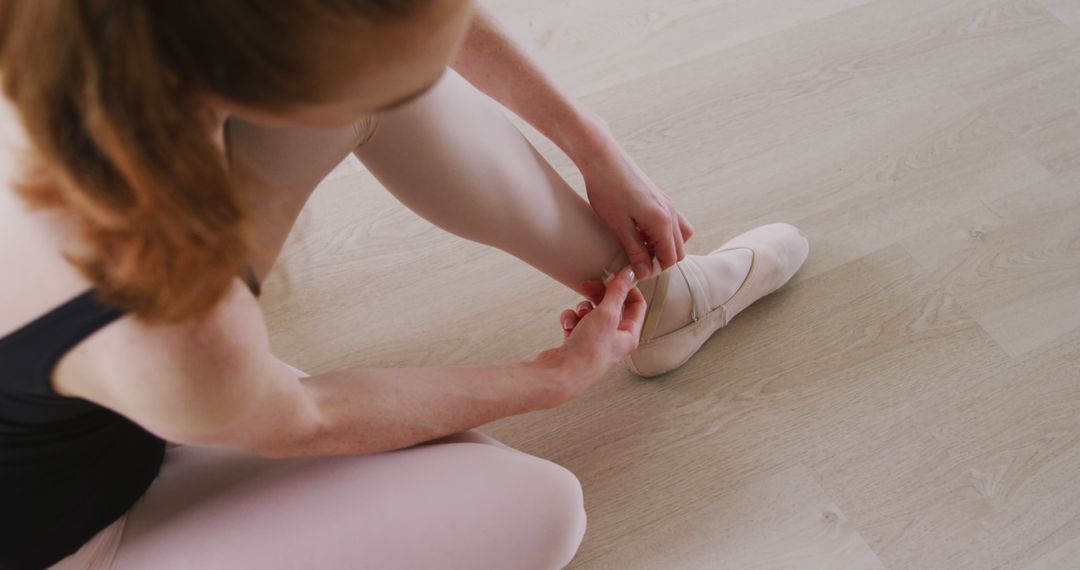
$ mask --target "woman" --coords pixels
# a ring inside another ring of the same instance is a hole
[[[807,258],[807,240],[790,224],[769,224],[742,234],[705,257],[683,253],[693,229],[668,198],[635,166],[597,117],[569,99],[507,37],[490,15],[467,0],[310,0],[255,2],[96,0],[34,2],[0,1],[0,73],[4,91],[0,212],[0,457],[0,566],[7,568],[558,568],[573,558],[586,528],[580,484],[567,469],[508,447],[471,428],[502,417],[557,406],[579,395],[621,360],[646,377],[683,364],[709,336],[749,304],[785,284]],[[255,298],[296,216],[316,184],[351,151],[405,205],[449,232],[505,250],[590,299],[561,314],[565,342],[527,362],[468,366],[341,370],[309,377],[273,357]],[[573,192],[481,91],[530,122],[568,153],[585,175],[588,203]]]

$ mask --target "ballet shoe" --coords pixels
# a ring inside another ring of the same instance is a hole
[[[657,376],[678,368],[692,357],[716,330],[728,325],[733,318],[754,302],[778,289],[788,282],[804,263],[809,253],[809,242],[805,235],[793,225],[785,223],[770,223],[747,231],[726,242],[708,255],[741,248],[751,251],[750,267],[742,283],[730,298],[714,306],[707,286],[708,274],[689,255],[658,275],[643,326],[639,346],[625,358],[626,366],[639,375],[647,378]],[[684,279],[691,295],[689,323],[682,327],[657,336],[655,332],[670,279]]]

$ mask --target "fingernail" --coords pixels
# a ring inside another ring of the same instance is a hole
[[[635,279],[635,271],[631,271],[627,273],[627,280],[629,283],[633,283]]]
[[[651,265],[641,262],[634,265],[634,269],[637,275],[640,275],[644,277],[648,275],[651,268]]]

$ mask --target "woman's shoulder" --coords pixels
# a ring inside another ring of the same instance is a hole
[[[144,382],[148,374],[155,376],[155,388],[182,385],[190,378],[174,374],[176,380],[170,383],[166,369],[177,373],[212,362],[222,365],[230,359],[269,355],[267,334],[257,303],[242,281],[238,277],[221,302],[204,318],[176,324],[147,324],[127,313],[89,334],[57,359],[50,380],[52,391],[65,396],[82,398],[132,417],[141,417],[137,408],[145,403],[135,386]],[[0,269],[0,333],[0,340],[87,291],[93,285],[63,257],[65,228],[57,228],[58,221],[48,219],[48,214],[30,210],[8,184],[0,185]],[[188,376],[213,377],[203,371]]]
[[[127,313],[85,336],[56,360],[50,382],[54,393],[85,399],[151,425],[168,415],[172,402],[155,400],[163,394],[185,394],[187,398],[212,400],[221,373],[234,375],[261,367],[250,363],[262,363],[272,359],[266,329],[258,305],[239,277],[218,304],[206,317],[177,324],[147,324]],[[20,149],[17,120],[9,109],[0,109],[0,201],[0,339],[86,292],[92,285],[63,255],[77,246],[76,234],[57,213],[29,208],[16,191],[25,146]]]

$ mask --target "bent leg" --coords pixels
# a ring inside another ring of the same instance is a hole
[[[232,172],[243,184],[249,215],[253,225],[256,251],[252,252],[251,264],[259,281],[263,281],[277,257],[300,211],[321,180],[370,135],[371,122],[370,117],[349,126],[333,129],[316,129],[301,127],[273,127],[253,123],[231,116],[226,123],[226,145]]]
[[[112,568],[116,570],[155,569],[311,568],[332,569],[560,568],[570,562],[582,539],[586,523],[580,485],[574,475],[561,466],[533,456],[482,443],[459,441],[366,455],[275,460],[222,448],[187,446],[169,451],[158,479],[129,512]]]
[[[505,250],[579,293],[581,281],[601,278],[606,270],[614,273],[629,262],[620,243],[587,202],[570,187],[505,116],[501,108],[450,68],[427,94],[401,108],[374,116],[374,133],[354,154],[397,199],[430,222],[456,235]]]
[[[617,237],[578,194],[561,178],[504,114],[500,106],[449,68],[436,86],[425,95],[403,107],[374,117],[374,134],[354,152],[391,193],[411,209],[438,226],[464,238],[491,245],[517,257],[579,293],[582,281],[599,279],[624,267],[629,261]],[[701,273],[687,273],[672,265],[665,272],[679,271],[680,276],[664,281],[663,299],[653,299],[660,272],[655,260],[653,276],[637,283],[649,305],[664,308],[654,316],[650,311],[650,334],[661,335],[691,323],[693,302],[688,279],[701,274],[700,285],[716,306],[732,296],[744,280],[751,264],[748,250],[708,256],[691,256]]]

